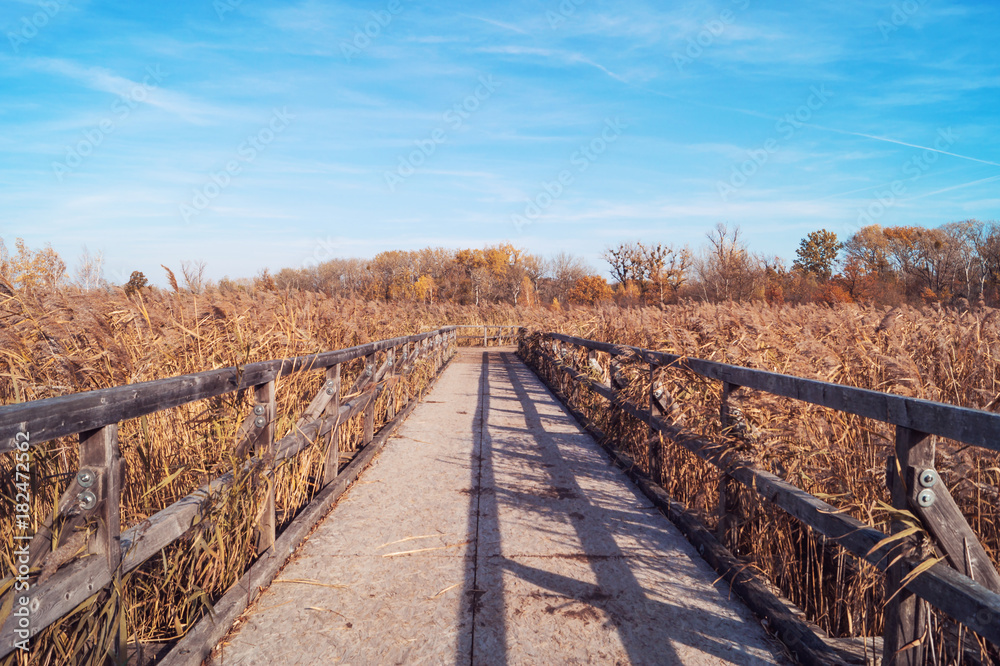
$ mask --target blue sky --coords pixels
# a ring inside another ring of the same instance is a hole
[[[85,245],[106,254],[108,279],[123,281],[136,269],[163,283],[162,264],[205,259],[211,277],[250,276],[263,267],[299,266],[334,256],[369,256],[389,248],[478,246],[508,240],[539,254],[567,250],[605,270],[600,253],[608,244],[637,239],[698,247],[717,221],[740,225],[755,251],[790,259],[804,234],[825,227],[845,237],[865,223],[938,225],[949,221],[1000,218],[1000,72],[1000,20],[996,3],[922,1],[810,3],[745,0],[665,4],[590,0],[494,3],[484,2],[181,0],[165,3],[9,0],[0,6],[0,237],[41,246],[49,242],[73,265]]]

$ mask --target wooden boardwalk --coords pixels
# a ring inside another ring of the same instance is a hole
[[[784,653],[695,552],[674,527],[634,487],[510,349],[462,349],[431,392],[349,492],[340,501],[218,649],[214,664],[584,664],[786,664]]]

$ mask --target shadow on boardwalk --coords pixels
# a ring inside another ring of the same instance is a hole
[[[472,614],[472,631],[462,636],[456,655],[456,665],[524,663],[537,659],[570,663],[577,661],[643,664],[733,662],[743,664],[774,664],[776,656],[759,631],[753,646],[742,644],[749,614],[718,607],[727,590],[689,577],[712,572],[690,552],[677,553],[677,536],[665,533],[663,517],[613,469],[593,445],[581,448],[587,438],[531,372],[509,351],[486,351],[481,354],[480,390],[473,436],[476,442],[469,510],[469,535],[476,545],[471,578],[466,580],[464,600]],[[669,593],[657,588],[669,582]],[[537,405],[551,406],[542,413]]]
[[[511,351],[462,350],[424,401],[310,537],[225,642],[214,663],[220,666],[281,664],[552,664],[788,664],[750,613],[738,603],[672,525],[607,460],[602,451]]]

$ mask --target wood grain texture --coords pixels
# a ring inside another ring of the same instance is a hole
[[[966,520],[946,486],[940,479],[929,489],[935,494],[935,500],[929,507],[921,506],[918,496],[923,489],[918,480],[920,473],[929,468],[912,466],[908,468],[907,480],[909,507],[918,516],[944,552],[955,569],[995,592],[1000,593],[1000,575],[994,567],[992,561]]]
[[[830,538],[849,552],[884,571],[890,559],[889,547],[873,548],[887,535],[845,514],[839,513],[837,509],[774,475],[737,461],[725,461],[720,454],[718,444],[704,440],[692,433],[658,419],[653,422],[663,435],[729,474],[742,484],[804,523]],[[944,563],[938,563],[907,584],[907,589],[997,645],[1000,645],[1000,595],[954,570]],[[649,412],[621,399],[610,390],[569,367],[569,374],[592,390],[614,402],[616,406],[642,422],[647,422]],[[902,562],[904,575],[913,569],[920,561],[906,557]],[[549,363],[558,364],[558,360],[546,352],[538,351],[539,355]]]
[[[339,475],[340,455],[340,439],[338,435],[338,425],[334,423],[327,438],[328,449],[324,467],[324,473],[323,485],[327,486]],[[321,392],[328,396],[328,403],[322,407],[324,411],[328,409],[333,415],[338,415],[340,408],[341,374],[341,363],[327,369],[326,382]],[[316,415],[322,416],[322,412]]]
[[[450,326],[435,331],[369,343],[346,349],[299,357],[262,362],[129,385],[91,391],[0,407],[0,453],[15,450],[14,437],[23,428],[29,429],[33,443],[39,444],[55,438],[74,434],[196,401],[250,388],[296,372],[321,369],[406,343],[426,340],[442,332],[452,331]]]
[[[924,636],[927,626],[926,608],[914,592],[904,587],[900,589],[907,570],[905,563],[901,561],[888,568],[885,583],[885,598],[889,599],[885,611],[884,647],[883,666],[920,666],[925,663],[928,651]],[[929,434],[897,426],[895,441],[895,459],[899,468],[892,476],[891,501],[894,509],[909,510],[908,491],[905,475],[898,473],[899,469],[905,470],[910,466],[917,466],[923,469],[934,467],[935,445],[933,438]],[[916,538],[910,537],[894,545],[890,552],[891,557],[915,551],[917,547]],[[908,527],[900,521],[892,521],[891,530],[894,534]]]
[[[254,413],[256,417],[252,441],[256,456],[269,472],[275,468],[274,450],[275,446],[276,396],[275,382],[272,381],[254,388],[255,396]],[[273,483],[269,485],[256,528],[256,550],[259,555],[269,549],[274,543],[276,536],[276,508],[275,489]]]
[[[32,631],[37,633],[111,582],[114,573],[107,563],[119,558],[121,575],[130,572],[199,523],[204,515],[206,503],[214,500],[234,483],[235,474],[229,471],[133,527],[120,533],[119,550],[104,556],[91,556],[76,559],[63,566],[47,581],[32,586],[32,598],[38,600],[38,611],[32,614]],[[373,403],[380,391],[385,390],[387,382],[370,385],[364,393],[341,406],[335,418],[321,417],[274,443],[273,455],[276,462],[296,454],[312,443],[312,438],[328,434],[336,425],[356,415]],[[84,435],[88,439],[95,436],[94,445],[82,447],[88,462],[95,463],[115,454],[105,440],[115,426]],[[0,659],[13,649],[13,624],[9,618],[0,629]],[[75,500],[75,494],[82,490],[75,478],[62,503],[68,508]],[[430,333],[399,339],[419,343],[434,335]],[[260,463],[256,456],[244,462],[241,471]],[[97,468],[99,484],[105,482],[103,468]],[[104,538],[109,543],[114,539],[113,529]],[[407,365],[411,366],[420,355],[414,354]],[[365,345],[354,349],[368,349],[371,345]],[[93,510],[102,509],[103,503]],[[116,471],[121,474],[120,463]]]
[[[827,666],[843,663],[842,657],[823,641],[820,637],[771,591],[767,584],[752,569],[741,562],[691,513],[682,505],[672,499],[662,486],[651,479],[632,456],[617,446],[602,432],[589,423],[585,415],[570,405],[566,394],[560,394],[555,386],[539,375],[546,384],[566,405],[570,412],[606,451],[612,462],[624,471],[650,500],[679,528],[697,549],[700,555],[730,584],[732,588],[755,614],[765,619],[770,629],[802,663],[808,666]]]
[[[279,536],[271,550],[258,559],[236,584],[214,605],[212,615],[203,617],[159,663],[165,666],[197,665],[203,662],[222,638],[229,632],[233,623],[239,616],[271,582],[303,540],[328,513],[334,504],[358,477],[388,440],[418,404],[415,400],[381,429],[378,434],[314,499]]]
[[[646,362],[686,369],[703,376],[845,412],[972,444],[1000,452],[1000,414],[858,388],[659,352],[655,352],[635,347],[598,342],[555,333],[545,334],[553,339],[568,342],[617,356],[631,356]]]

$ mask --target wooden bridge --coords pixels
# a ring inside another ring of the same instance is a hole
[[[487,345],[514,341],[513,327],[477,327],[480,335],[458,326],[307,357],[255,364],[0,408],[0,452],[22,452],[59,437],[80,434],[79,472],[58,503],[59,531],[47,524],[34,535],[24,572],[32,578],[23,615],[12,611],[0,630],[0,659],[15,650],[22,631],[34,635],[181,538],[202,520],[205,501],[232,486],[237,472],[224,475],[137,525],[121,530],[122,459],[117,440],[117,423],[206,398],[252,390],[254,398],[236,447],[253,453],[244,466],[264,476],[310,447],[325,445],[322,490],[278,533],[273,494],[258,519],[258,557],[239,581],[175,644],[164,646],[154,661],[165,664],[460,663],[811,664],[863,663],[872,657],[821,635],[656,484],[659,436],[669,437],[868,563],[888,571],[889,606],[885,641],[886,663],[922,664],[930,658],[922,642],[927,622],[916,601],[925,600],[996,646],[1000,644],[1000,578],[933,469],[932,434],[999,450],[1000,415],[555,334],[516,334],[519,347]],[[948,560],[907,577],[921,562],[897,555],[884,535],[772,475],[722,454],[718,446],[683,431],[663,417],[654,371],[679,366],[722,382],[722,416],[731,392],[742,385],[897,425],[893,503],[915,510]],[[586,422],[575,405],[584,390],[650,427],[648,464],[639,464]],[[306,370],[326,372],[320,390],[286,437],[276,439],[275,381]],[[624,363],[649,368],[647,403],[628,402],[617,379]],[[79,526],[97,525],[86,556],[51,563]],[[339,449],[337,431],[355,417],[363,422],[360,447],[349,456]],[[410,395],[400,387],[419,366],[438,375],[429,393]],[[341,390],[341,365],[355,361],[360,369],[350,389]],[[110,651],[139,662],[145,658],[119,637]],[[377,428],[375,404],[385,406],[385,424]],[[460,337],[483,346],[457,347]]]

